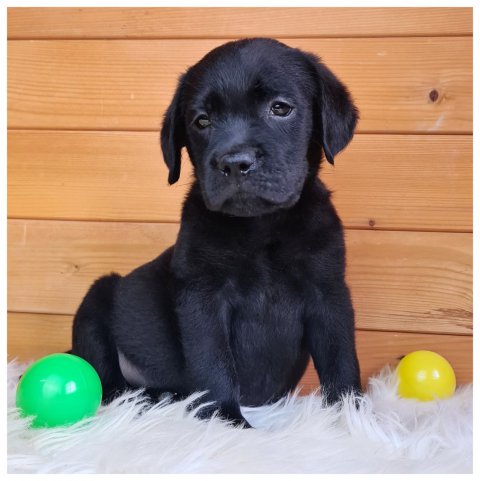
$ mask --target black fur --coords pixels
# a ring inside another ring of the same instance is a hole
[[[179,178],[182,147],[186,147],[194,167],[195,179],[183,207],[181,227],[176,244],[155,259],[123,277],[113,274],[97,281],[88,292],[75,317],[73,332],[73,353],[85,358],[99,371],[107,400],[129,385],[120,366],[118,351],[142,375],[144,385],[157,393],[173,392],[182,397],[197,390],[209,390],[205,400],[215,401],[210,409],[199,412],[206,417],[217,408],[223,417],[248,426],[241,413],[239,405],[259,405],[276,400],[298,384],[311,354],[328,400],[335,403],[345,391],[361,391],[354,337],[354,314],[344,277],[345,257],[343,230],[327,190],[317,177],[322,151],[329,161],[351,141],[358,115],[346,88],[316,57],[270,39],[251,39],[228,43],[212,51],[183,75],[164,120],[160,141],[172,184]]]

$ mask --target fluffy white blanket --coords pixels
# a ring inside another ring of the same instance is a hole
[[[140,391],[127,393],[108,406],[101,407],[97,416],[66,428],[29,429],[15,408],[15,391],[18,377],[25,367],[10,361],[8,368],[8,473],[414,473],[472,473],[472,385],[460,387],[453,397],[447,400],[425,403],[402,399],[396,396],[395,375],[388,367],[369,382],[368,392],[356,410],[352,399],[346,399],[342,406],[325,407],[319,395],[298,396],[293,395],[270,406],[242,409],[245,416],[256,429],[234,428],[217,418],[201,422],[185,409],[190,400],[168,404],[164,402],[148,408]]]

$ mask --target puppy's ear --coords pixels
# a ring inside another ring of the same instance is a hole
[[[186,144],[186,133],[184,117],[183,99],[185,80],[185,75],[181,75],[173,99],[165,114],[161,131],[161,146],[164,160],[169,169],[169,175],[168,180],[169,184],[173,184],[179,179],[181,162],[181,150]]]
[[[314,128],[319,129],[322,134],[322,145],[325,156],[328,161],[333,165],[335,155],[345,148],[352,138],[359,117],[357,108],[355,106],[347,89],[336,77],[329,69],[320,62],[319,58],[312,54],[305,54],[308,60],[316,82],[316,94],[314,118]]]

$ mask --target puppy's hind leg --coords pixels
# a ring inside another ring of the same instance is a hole
[[[113,274],[99,278],[90,288],[77,311],[73,322],[72,337],[72,348],[71,353],[84,359],[94,367],[100,378],[103,390],[103,402],[107,403],[128,387],[120,369],[117,350],[111,332],[111,321],[113,305],[113,299],[115,288],[121,276],[117,274]]]

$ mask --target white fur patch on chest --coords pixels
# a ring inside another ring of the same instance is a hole
[[[131,361],[129,361],[121,351],[117,349],[119,361],[119,365],[123,376],[128,383],[136,387],[140,387],[147,386],[148,383],[145,377],[141,372],[139,368],[134,365]]]

